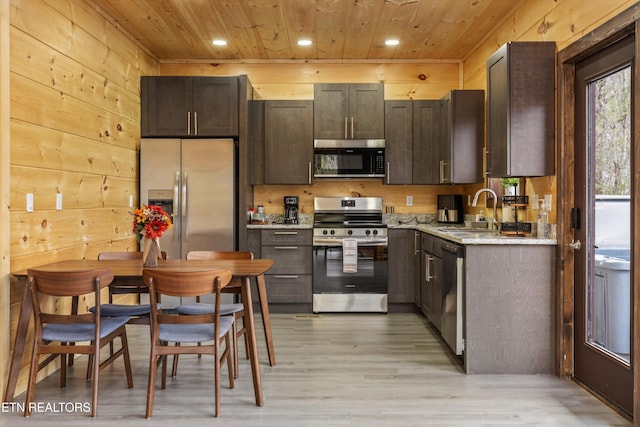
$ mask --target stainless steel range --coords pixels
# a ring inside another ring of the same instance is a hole
[[[344,197],[340,198],[314,198],[313,258],[313,312],[388,312],[387,275],[388,244],[387,228],[382,219],[382,199],[378,197]]]

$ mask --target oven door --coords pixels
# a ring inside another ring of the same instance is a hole
[[[360,293],[387,294],[387,269],[388,249],[386,245],[368,246],[359,245],[357,252],[357,266],[354,272],[344,272],[343,265],[343,246],[314,246],[313,251],[313,290],[313,294],[332,293],[337,294]]]

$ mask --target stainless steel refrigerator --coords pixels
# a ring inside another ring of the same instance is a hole
[[[142,204],[161,205],[172,216],[173,226],[160,237],[160,249],[166,252],[169,259],[184,259],[188,251],[195,250],[236,250],[236,223],[235,219],[236,191],[237,187],[235,146],[233,139],[183,139],[145,138],[141,140],[140,155],[140,198]]]

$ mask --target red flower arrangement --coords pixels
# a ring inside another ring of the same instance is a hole
[[[134,211],[134,217],[132,230],[136,235],[138,242],[142,241],[142,237],[146,237],[152,239],[160,238],[165,231],[170,228],[172,224],[170,216],[159,206],[149,205],[151,206],[143,205],[141,208]]]

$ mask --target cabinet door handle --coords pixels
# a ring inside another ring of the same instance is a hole
[[[348,137],[348,119],[345,115],[344,122],[344,136],[346,140]]]
[[[414,254],[418,255],[420,250],[419,245],[419,241],[420,233],[418,232],[414,232]]]
[[[484,178],[489,177],[490,173],[489,171],[490,167],[490,151],[491,150],[487,149],[485,151],[485,161],[484,168],[485,166],[484,174]]]
[[[191,112],[187,112],[187,135],[191,135]]]
[[[312,185],[312,162],[308,162],[308,184],[311,185]]]
[[[430,283],[432,278],[434,277],[430,272],[430,267],[431,261],[434,259],[428,254],[426,254],[425,257],[426,268],[425,271],[425,282]]]
[[[197,112],[194,112],[194,133],[197,137],[198,133],[198,123]]]
[[[355,118],[351,117],[351,138],[354,138],[354,119]]]
[[[274,249],[277,250],[298,250],[298,247],[296,246],[275,246]]]
[[[446,163],[444,160],[440,160],[439,164],[440,184],[448,182],[447,181],[447,179],[445,177],[445,169]]]
[[[273,277],[276,279],[298,279],[299,276],[295,275],[274,275]]]
[[[386,183],[389,184],[390,182],[390,163],[388,160],[386,170]]]
[[[296,231],[274,231],[273,234],[276,235],[296,235],[299,233]]]

